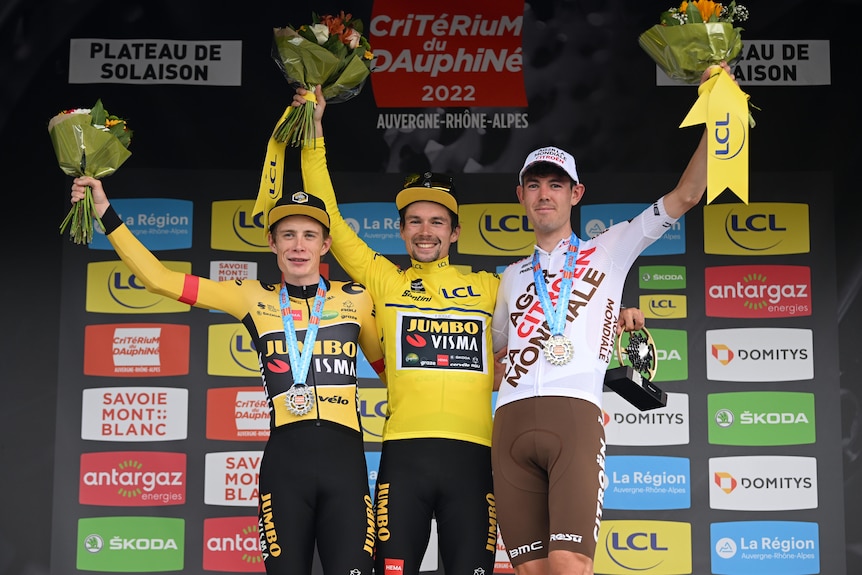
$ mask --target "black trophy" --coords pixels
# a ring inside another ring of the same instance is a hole
[[[605,377],[604,384],[640,410],[645,411],[667,406],[667,394],[650,381],[655,375],[657,368],[656,348],[652,336],[645,327],[631,332],[623,332],[618,335],[616,341],[616,346],[620,367],[607,370]],[[628,333],[628,344],[623,348],[623,336]],[[625,349],[627,361],[624,365],[623,349]]]

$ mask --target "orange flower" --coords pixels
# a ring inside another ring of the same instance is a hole
[[[342,10],[337,16],[329,15],[320,16],[320,23],[326,26],[329,30],[330,34],[339,37],[342,43],[348,46],[351,50],[357,47],[361,35],[354,27],[352,21],[352,14],[346,14]]]
[[[715,2],[712,0],[694,0],[693,4],[695,5],[699,12],[704,23],[705,22],[709,22],[712,17],[718,18],[720,15],[723,7],[722,4]],[[684,0],[680,5],[679,12],[684,14],[687,10],[689,2]]]
[[[320,23],[325,25],[329,28],[330,34],[341,35],[345,27],[344,25],[345,15],[343,11],[341,11],[339,16],[325,15],[320,17]],[[347,18],[351,17],[347,14]]]

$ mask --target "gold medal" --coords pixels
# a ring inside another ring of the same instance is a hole
[[[572,342],[566,337],[562,335],[554,335],[544,342],[544,354],[547,360],[552,364],[558,366],[564,365],[571,361],[574,355],[574,350]]]

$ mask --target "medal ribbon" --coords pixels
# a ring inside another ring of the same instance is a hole
[[[285,334],[293,376],[293,386],[300,385],[305,385],[324,304],[326,292],[326,286],[321,276],[319,282],[305,335],[302,352],[298,348],[298,342],[288,294],[286,285],[283,281],[280,292],[280,305]]]
[[[538,247],[535,249],[532,262],[536,291],[545,314],[552,336],[562,335],[564,331],[568,307],[568,302],[574,277],[575,266],[579,249],[579,238],[572,232],[562,272],[562,281],[556,308],[552,303],[542,271]]]

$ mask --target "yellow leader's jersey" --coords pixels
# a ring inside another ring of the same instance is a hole
[[[312,410],[304,415],[294,415],[286,407],[285,394],[294,382],[279,301],[280,285],[251,280],[216,281],[168,269],[122,224],[112,209],[103,217],[109,240],[122,260],[150,291],[193,306],[224,311],[242,322],[248,330],[258,354],[263,382],[270,410],[271,427],[277,427],[299,421],[320,419],[331,421],[361,432],[357,395],[356,363],[358,342],[367,359],[378,373],[382,370],[382,351],[374,318],[373,302],[364,287],[354,282],[327,282],[328,288],[306,383],[315,390],[315,400]],[[305,290],[300,286],[287,286],[298,344],[302,349],[315,289]],[[310,297],[300,296],[306,292]]]
[[[383,440],[422,438],[449,438],[490,446],[492,433],[492,414],[493,358],[490,327],[500,277],[485,271],[464,274],[449,264],[448,258],[428,263],[412,262],[410,269],[402,270],[387,258],[373,251],[348,225],[340,214],[327,166],[323,138],[318,138],[302,150],[302,171],[304,187],[325,201],[331,221],[332,251],[338,262],[353,280],[366,286],[375,302],[378,329],[383,341],[388,401],[387,415],[383,431]]]

